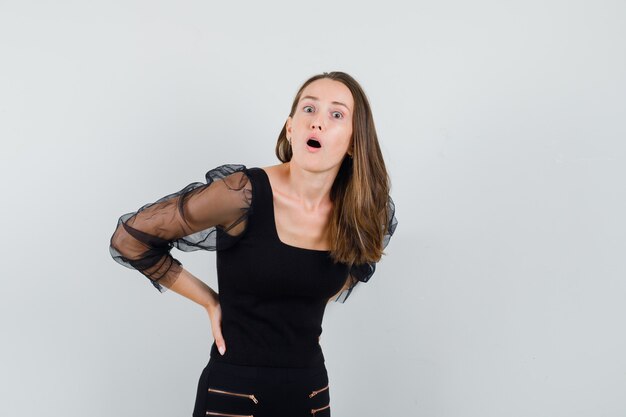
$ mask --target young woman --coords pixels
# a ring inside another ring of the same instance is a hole
[[[160,292],[171,290],[205,307],[209,315],[214,339],[209,361],[200,376],[193,416],[262,417],[330,416],[329,381],[319,340],[323,315],[329,300],[344,302],[357,284],[370,279],[397,224],[388,176],[380,149],[369,103],[360,85],[345,72],[331,72],[312,76],[299,89],[274,151],[282,164],[261,168],[230,164],[208,170],[205,183],[196,182],[120,218],[110,242],[110,254],[120,264],[141,271]],[[170,253],[172,247],[185,251],[216,250],[219,294],[186,270]]]

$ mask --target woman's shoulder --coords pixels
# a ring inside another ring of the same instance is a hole
[[[284,169],[286,164],[282,163],[280,164],[260,167],[256,167],[256,169],[262,170],[265,174],[270,180],[270,182],[274,184],[278,184],[284,181],[285,175]]]
[[[237,172],[242,172],[246,173],[250,171],[257,172],[262,171],[269,177],[277,181],[281,180],[284,176],[283,168],[285,164],[284,163],[275,165],[265,166],[254,166],[248,167],[244,164],[228,163],[209,169],[205,176],[207,180],[212,180],[221,179]]]
[[[257,166],[248,169],[252,182],[259,181],[264,188],[269,188],[269,189],[274,197],[280,197],[285,187],[287,179],[287,174],[285,170],[286,164],[287,163],[265,166]]]
[[[226,185],[228,189],[235,190],[240,190],[243,188],[247,188],[249,192],[259,176],[271,169],[271,167],[261,167],[255,166],[249,167],[244,164],[232,163],[227,163],[215,167],[208,170],[205,175],[207,185],[215,182],[221,179]]]
[[[267,166],[253,166],[249,167],[244,164],[232,163],[227,163],[210,169],[205,173],[206,182],[206,186],[217,181],[225,184],[225,188],[232,191],[245,191],[251,201],[253,195],[259,195],[255,189],[256,188],[272,190],[275,186],[282,190],[281,184],[284,184],[284,173],[280,171],[284,164],[280,164]],[[268,193],[265,191],[260,194],[263,195]]]
[[[217,180],[221,180],[226,178],[238,172],[245,173],[249,169],[243,164],[239,164],[230,163],[224,164],[210,169],[206,172],[205,177],[208,184],[209,184]]]

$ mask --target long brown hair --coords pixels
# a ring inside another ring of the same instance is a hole
[[[298,91],[294,99],[289,116],[293,117],[302,93],[309,84],[319,79],[326,78],[341,82],[349,88],[354,100],[354,106],[351,144],[352,158],[346,155],[343,160],[331,190],[331,198],[333,206],[329,228],[331,257],[337,262],[359,265],[368,262],[378,262],[383,254],[383,239],[387,228],[389,212],[388,201],[391,184],[379,145],[371,109],[367,98],[359,83],[352,77],[344,72],[334,71],[315,75],[305,81]],[[279,135],[275,150],[278,159],[284,163],[292,159],[292,151],[287,139],[285,123]]]

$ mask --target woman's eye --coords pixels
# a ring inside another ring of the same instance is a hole
[[[338,118],[343,118],[343,114],[341,112],[337,111],[336,111],[332,113],[334,117],[340,119]],[[312,111],[313,107],[314,106],[304,106],[303,109],[304,112],[309,113]],[[311,111],[307,111],[307,109],[311,109]],[[335,117],[335,115],[340,115],[337,117]]]

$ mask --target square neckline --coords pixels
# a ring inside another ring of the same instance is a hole
[[[269,176],[263,168],[259,167],[258,168],[263,174],[269,194],[270,199],[269,204],[270,211],[271,215],[271,227],[275,240],[280,244],[285,247],[291,248],[302,251],[305,251],[323,254],[329,254],[331,250],[324,250],[305,248],[292,245],[286,243],[281,240],[278,234],[276,223],[274,207],[274,195]]]

